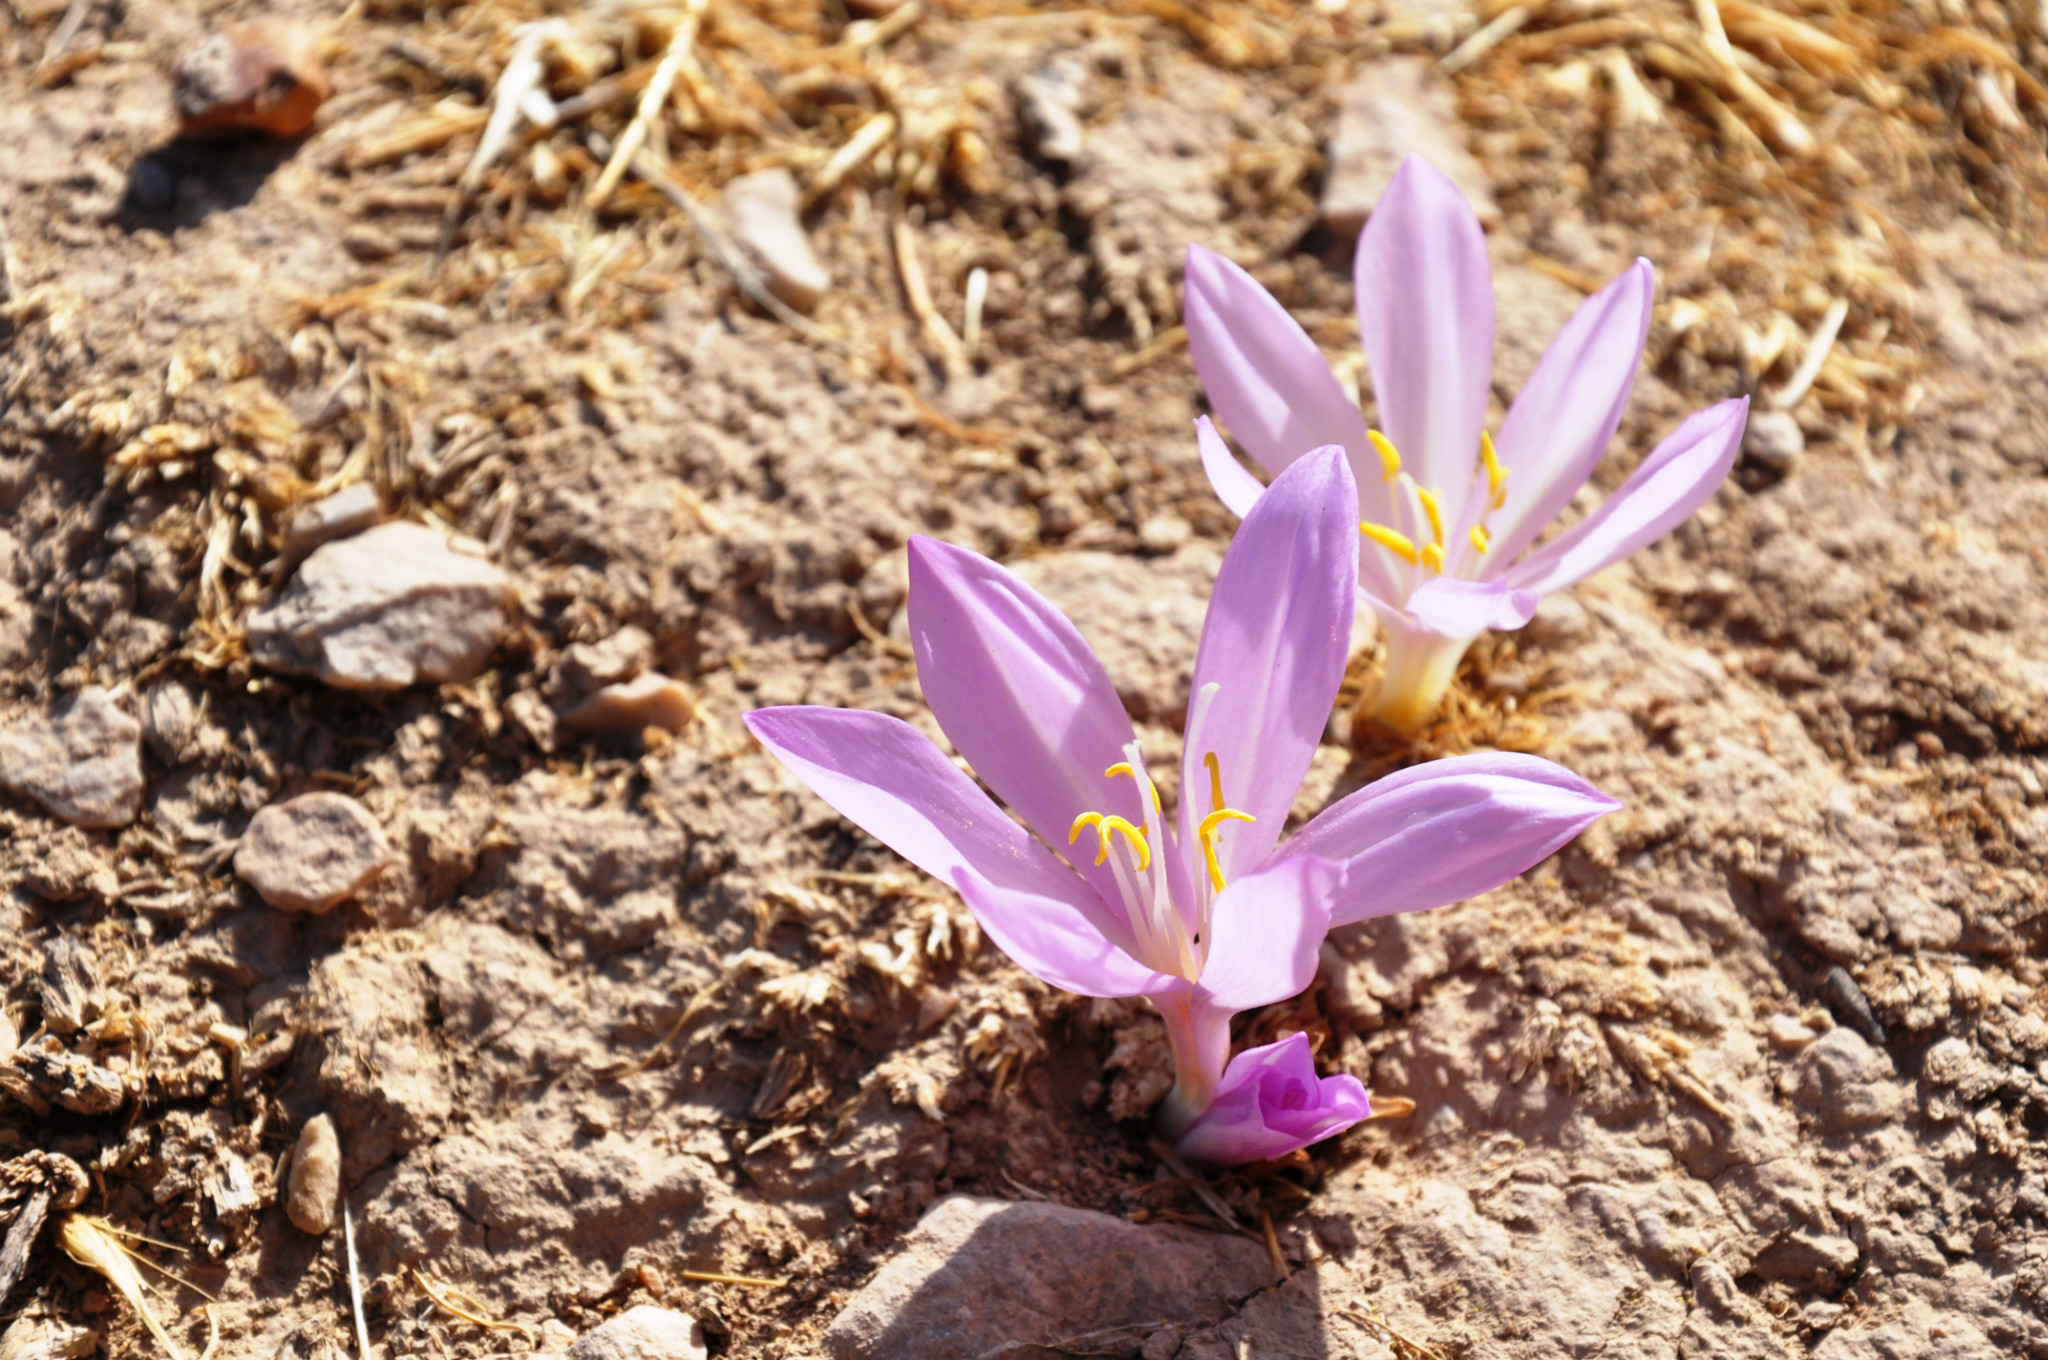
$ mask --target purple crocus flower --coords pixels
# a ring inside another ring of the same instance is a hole
[[[953,745],[1016,817],[1015,821],[917,729],[885,714],[813,707],[756,710],[745,718],[755,736],[828,804],[911,862],[957,889],[989,937],[1017,964],[1054,986],[1089,996],[1150,998],[1167,1022],[1177,1079],[1161,1117],[1170,1137],[1191,1133],[1216,1099],[1229,1056],[1231,1014],[1296,995],[1313,979],[1321,940],[1332,925],[1453,902],[1490,888],[1548,855],[1617,804],[1563,769],[1530,756],[1474,756],[1417,767],[1340,800],[1283,845],[1278,838],[1320,739],[1344,672],[1356,588],[1355,485],[1340,448],[1297,459],[1251,509],[1224,558],[1195,658],[1176,813],[1168,814],[1108,675],[1073,625],[1011,572],[975,554],[920,536],[910,543],[909,629],[926,701]],[[1265,1157],[1336,1131],[1337,1125],[1300,1116],[1283,1091],[1275,1107],[1289,1115],[1242,1137],[1214,1125],[1202,1156],[1221,1161]],[[1354,1079],[1319,1081],[1297,1104],[1344,1121],[1367,1107]]]
[[[1272,474],[1324,444],[1344,446],[1360,488],[1361,592],[1383,622],[1389,653],[1376,716],[1398,730],[1412,730],[1432,716],[1465,650],[1482,631],[1526,625],[1540,595],[1563,588],[1652,542],[1688,517],[1722,482],[1739,452],[1748,399],[1724,402],[1688,417],[1599,509],[1538,549],[1531,546],[1587,481],[1619,426],[1649,329],[1655,273],[1644,259],[1578,307],[1505,415],[1497,443],[1485,430],[1495,331],[1491,269],[1478,217],[1450,181],[1418,156],[1406,159],[1365,225],[1355,256],[1356,304],[1384,430],[1370,430],[1301,326],[1241,268],[1196,245],[1188,251],[1184,314],[1193,361],[1213,406],[1246,451]],[[1205,468],[1220,499],[1242,516],[1264,490],[1203,419],[1198,431]]]

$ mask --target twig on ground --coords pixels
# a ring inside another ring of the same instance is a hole
[[[342,1211],[347,1272],[354,1325],[358,1347],[358,1360],[373,1360],[368,1336],[352,1215],[346,1194],[342,1198]]]
[[[1149,1147],[1173,1173],[1182,1178],[1210,1210],[1233,1231],[1242,1231],[1242,1226],[1227,1204],[1188,1165],[1169,1144],[1157,1138],[1150,1140]]]
[[[507,1330],[519,1332],[531,1344],[537,1343],[533,1331],[524,1323],[494,1319],[486,1315],[481,1303],[465,1292],[430,1278],[415,1266],[409,1268],[413,1281],[433,1304],[452,1316],[488,1330]]]
[[[493,92],[492,107],[482,135],[446,208],[436,251],[437,263],[445,256],[461,218],[485,175],[510,143],[521,116],[547,130],[559,123],[559,111],[542,86],[545,73],[543,56],[550,43],[566,40],[571,33],[565,20],[551,19],[519,25],[513,49]]]
[[[1806,394],[1819,374],[1838,336],[1848,312],[1847,300],[1838,298],[1833,300],[1817,326],[1798,367],[1783,389],[1771,399],[1771,406],[1780,411],[1792,410]]]
[[[1454,74],[1470,65],[1525,25],[1533,15],[1534,9],[1529,5],[1515,5],[1489,21],[1439,61],[1439,68],[1446,74]]]
[[[915,233],[907,219],[899,216],[892,225],[892,237],[907,304],[928,338],[939,352],[949,374],[958,374],[968,367],[966,350],[959,336],[934,306],[917,248]]]
[[[685,61],[689,58],[708,0],[687,0],[683,15],[661,61],[641,96],[635,116],[621,135],[599,177],[585,196],[585,207],[593,212],[602,208],[629,167],[637,170],[636,158],[644,146],[653,123],[665,107]]]

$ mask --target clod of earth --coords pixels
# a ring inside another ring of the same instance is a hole
[[[252,819],[234,858],[234,871],[270,905],[286,911],[324,913],[357,893],[389,865],[393,854],[379,824],[361,804],[344,794],[316,791],[260,810]]]
[[[339,1210],[341,1155],[339,1141],[331,1118],[323,1113],[308,1121],[302,1129],[294,1150],[288,1185],[287,1212],[294,1225],[307,1234],[318,1236],[329,1230],[336,1220]]]
[[[647,1305],[638,1305],[603,1323],[575,1343],[567,1352],[568,1360],[704,1360],[707,1355],[701,1325],[691,1315]]]
[[[775,167],[734,178],[724,188],[724,208],[733,236],[763,270],[772,293],[791,307],[808,314],[831,286],[830,274],[819,260],[799,217],[801,194],[795,179],[786,168]]]
[[[16,1317],[0,1335],[0,1356],[8,1360],[80,1360],[97,1352],[100,1346],[100,1335],[94,1328],[75,1326],[54,1319],[28,1315]]]
[[[249,617],[250,652],[261,665],[288,674],[311,675],[341,689],[395,690],[419,682],[467,681],[480,673],[497,643],[514,589],[505,574],[483,558],[481,546],[414,523],[396,521],[321,547],[307,559],[277,602]]]
[[[254,130],[280,137],[297,137],[310,127],[319,108],[332,92],[332,84],[318,56],[316,35],[299,25],[271,19],[232,24],[200,40],[180,56],[173,77],[173,100],[179,116],[181,134],[189,136],[215,135]]]
[[[57,817],[79,826],[102,828],[126,826],[138,815],[145,786],[140,757],[141,725],[118,707],[105,689],[90,685],[55,707],[47,718],[32,718],[0,734],[0,784],[15,794],[33,798]]]
[[[1142,1227],[1106,1214],[1047,1203],[1018,1203],[955,1195],[934,1206],[904,1240],[900,1252],[844,1307],[822,1338],[831,1360],[939,1360],[987,1354],[999,1347],[1042,1345],[1085,1334],[1101,1341],[1119,1332],[1126,1349],[1168,1322],[1199,1325],[1219,1321],[1241,1300],[1272,1283],[1272,1266],[1265,1249],[1244,1238],[1196,1233],[1172,1227]]]

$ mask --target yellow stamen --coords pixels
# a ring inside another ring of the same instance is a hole
[[[1069,842],[1070,846],[1076,843],[1084,827],[1093,826],[1099,828],[1104,819],[1102,814],[1094,812],[1084,812],[1075,818],[1070,828]]]
[[[1401,460],[1395,445],[1384,434],[1376,430],[1368,430],[1368,437],[1381,460],[1386,482],[1393,483],[1401,473]]]
[[[1416,493],[1431,526],[1435,545],[1440,549],[1444,541],[1444,533],[1440,502],[1437,494],[1429,489],[1418,487]]]
[[[1476,551],[1482,555],[1486,554],[1490,549],[1490,534],[1484,525],[1474,525],[1469,532],[1469,538]]]
[[[1227,886],[1218,861],[1215,842],[1221,823],[1228,820],[1237,820],[1249,823],[1257,820],[1250,815],[1228,808],[1221,808],[1202,819],[1198,829],[1198,838],[1201,844],[1210,880],[1215,891],[1220,892]]]
[[[1120,774],[1129,776],[1136,782],[1140,783],[1149,797],[1154,813],[1161,812],[1161,801],[1155,784],[1147,777],[1142,775],[1128,762],[1119,762],[1105,770],[1105,777],[1112,778]]]
[[[1437,543],[1431,543],[1423,546],[1419,554],[1421,565],[1431,572],[1440,574],[1443,569],[1445,557],[1442,547]]]
[[[1149,845],[1142,830],[1121,817],[1088,812],[1077,817],[1070,828],[1069,845],[1076,843],[1083,827],[1094,826],[1100,837],[1097,856],[1094,862],[1098,866],[1106,862],[1113,834],[1122,833],[1138,859],[1138,867],[1141,872],[1149,869],[1150,857]]]
[[[1225,806],[1220,773],[1220,763],[1217,756],[1213,751],[1204,754],[1203,760],[1209,774],[1213,811],[1221,811]]]
[[[1377,543],[1398,555],[1412,565],[1418,563],[1420,556],[1414,543],[1406,536],[1384,526],[1369,522],[1360,522],[1360,532]]]
[[[1490,433],[1482,430],[1480,456],[1488,478],[1490,504],[1493,509],[1502,508],[1505,498],[1505,482],[1510,472],[1500,463]]]

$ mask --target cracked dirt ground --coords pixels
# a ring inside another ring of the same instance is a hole
[[[168,144],[166,62],[241,5],[87,7],[103,58],[46,87],[36,67],[63,8],[18,3],[0,21],[0,212],[9,263],[0,333],[0,690],[14,719],[94,682],[147,721],[143,813],[124,830],[70,828],[22,799],[0,802],[0,1038],[50,1033],[11,1057],[0,1152],[63,1151],[90,1170],[89,1211],[176,1249],[140,1248],[214,1296],[221,1359],[351,1351],[337,1242],[298,1233],[278,1205],[277,1160],[305,1118],[333,1115],[365,1273],[371,1338],[387,1355],[516,1353],[644,1301],[697,1313],[720,1354],[798,1357],[936,1197],[955,1190],[1219,1226],[1147,1150],[1143,1114],[1164,1089],[1159,1027],[1138,1008],[1053,994],[983,947],[962,905],[836,819],[745,739],[740,712],[795,701],[876,707],[931,727],[897,634],[906,536],[933,532],[1015,564],[1075,615],[1167,768],[1203,598],[1232,523],[1203,484],[1190,431],[1201,393],[1176,338],[1179,251],[1195,238],[1250,264],[1341,363],[1355,351],[1345,250],[1315,219],[1339,86],[1388,52],[1447,51],[1478,19],[1356,2],[1349,7],[1129,5],[1070,15],[936,4],[880,54],[778,74],[756,26],[838,43],[837,7],[713,7],[714,86],[772,91],[783,138],[831,147],[875,108],[963,119],[931,184],[864,169],[806,218],[836,282],[820,321],[849,343],[812,343],[742,305],[682,219],[648,194],[595,221],[512,164],[435,267],[435,235],[469,141],[366,160],[364,142],[487,86],[527,5],[285,7],[332,30],[336,97],[304,143]],[[1245,1019],[1247,1034],[1309,1027],[1327,1064],[1416,1103],[1289,1166],[1215,1187],[1249,1223],[1268,1212],[1289,1274],[1216,1326],[1153,1337],[1145,1355],[1268,1355],[1972,1357],[2048,1354],[2048,983],[2039,964],[2048,896],[2048,267],[2040,263],[2041,33],[2031,17],[1965,7],[1786,7],[1810,31],[1909,54],[1829,75],[1809,39],[1731,2],[1731,33],[1830,146],[1798,165],[1657,48],[1692,12],[1559,5],[1458,73],[1459,116],[1499,200],[1503,398],[1582,293],[1645,253],[1664,279],[1645,375],[1600,484],[1609,489],[1688,408],[1738,392],[1781,393],[1832,300],[1850,304],[1835,356],[1794,412],[1806,451],[1778,467],[1748,461],[1693,523],[1477,652],[1460,680],[1461,723],[1411,750],[1335,721],[1299,813],[1377,772],[1475,740],[1535,745],[1628,804],[1562,855],[1479,901],[1343,931],[1308,997]],[[308,486],[341,472],[375,481],[388,512],[501,537],[521,604],[490,669],[476,681],[368,699],[251,667],[236,629],[282,586],[281,531]],[[355,794],[385,827],[398,861],[355,905],[313,919],[271,911],[228,873],[223,850],[264,803],[323,787]],[[699,695],[699,719],[670,741],[574,741],[533,720],[586,649],[632,625]],[[131,1310],[45,1240],[6,1308],[94,1328],[106,1355],[153,1351]],[[909,221],[940,311],[957,318],[970,270],[990,276],[981,354],[951,371],[904,306],[890,232]],[[1079,60],[1085,154],[1049,162],[1016,109],[1018,81],[1056,58]],[[707,193],[767,144],[743,122],[671,133],[674,161]],[[84,1027],[52,1024],[52,953],[85,958]],[[208,1336],[199,1293],[166,1281],[155,1305],[195,1354]],[[528,1330],[482,1330],[431,1305],[420,1272]],[[95,1114],[50,1099],[81,1072],[119,1088]],[[686,1280],[686,1270],[778,1278],[779,1289]]]

